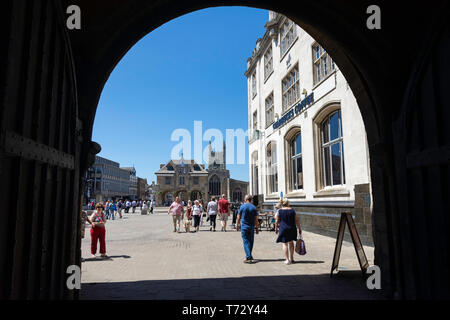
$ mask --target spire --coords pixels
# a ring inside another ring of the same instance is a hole
[[[223,168],[226,169],[226,144],[224,139],[223,144]]]

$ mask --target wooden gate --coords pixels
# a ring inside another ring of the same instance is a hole
[[[1,112],[0,117],[1,128],[0,151],[0,193],[1,197],[0,224],[0,299],[46,299],[77,298],[73,291],[66,290],[66,270],[69,265],[80,264],[79,244],[79,168],[80,146],[79,135],[81,128],[77,115],[77,102],[73,60],[59,1],[3,0],[1,6],[2,32],[7,43],[2,43],[0,81]]]
[[[393,125],[393,131],[395,148],[398,207],[398,213],[396,218],[399,259],[401,263],[399,279],[400,296],[406,298],[449,298],[450,275],[450,208],[449,203],[450,193],[449,189],[450,177],[450,97],[449,93],[450,73],[450,7],[447,2],[441,9],[442,17],[436,20],[424,49],[419,57],[408,87],[401,113]]]

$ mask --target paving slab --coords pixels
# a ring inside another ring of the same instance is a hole
[[[330,279],[329,275],[334,251],[335,239],[305,231],[303,235],[307,249],[306,256],[295,255],[296,263],[285,266],[281,244],[275,243],[276,235],[273,231],[263,231],[256,235],[253,253],[256,263],[250,264],[242,263],[245,257],[240,233],[230,228],[230,220],[227,232],[220,232],[220,221],[215,232],[209,231],[209,226],[204,225],[199,232],[173,233],[172,219],[167,213],[167,208],[156,208],[154,214],[142,215],[137,209],[136,213],[123,214],[124,219],[108,220],[106,227],[106,242],[108,259],[91,258],[90,249],[90,237],[88,231],[82,242],[82,282],[81,299],[161,299],[168,300],[191,299],[197,300],[214,299],[361,299],[379,299],[383,297],[377,292],[368,290],[363,279],[352,243],[344,242],[340,262],[340,271]],[[370,264],[373,264],[374,247],[363,247]]]

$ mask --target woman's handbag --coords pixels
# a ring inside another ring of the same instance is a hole
[[[306,248],[305,243],[302,237],[302,233],[300,233],[299,238],[296,242],[295,251],[300,255],[305,255],[306,253]]]

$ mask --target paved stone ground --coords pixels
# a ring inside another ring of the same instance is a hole
[[[186,299],[202,300],[221,299],[283,299],[378,299],[383,298],[378,293],[368,290],[362,280],[358,262],[352,244],[344,241],[341,255],[339,272],[330,278],[329,274],[334,251],[335,239],[307,232],[303,232],[308,254],[301,256],[295,254],[296,264],[285,265],[281,244],[275,243],[275,232],[263,231],[256,235],[253,253],[254,258],[258,260],[256,264],[243,264],[244,252],[240,233],[230,229],[226,232],[221,232],[219,223],[216,232],[209,232],[209,226],[201,227],[197,233],[173,233],[172,220],[165,208],[158,208],[153,215],[125,214],[123,219],[109,220],[107,224],[107,253],[110,259],[91,258],[89,228],[82,244],[82,282],[81,299],[167,299],[171,300]],[[370,265],[373,265],[373,247],[364,247]]]

